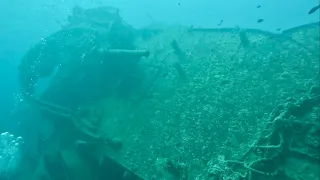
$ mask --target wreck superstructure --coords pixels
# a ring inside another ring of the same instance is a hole
[[[320,129],[319,118],[320,107],[319,68],[319,24],[310,24],[288,30],[278,34],[258,30],[234,28],[226,29],[209,29],[175,26],[153,29],[134,29],[121,20],[115,8],[101,8],[86,10],[76,8],[73,15],[69,20],[70,25],[45,39],[28,52],[22,60],[20,68],[20,80],[25,97],[31,105],[38,108],[44,119],[50,122],[55,129],[44,143],[39,162],[30,178],[35,179],[46,176],[52,179],[102,179],[111,175],[107,172],[110,166],[118,167],[119,172],[115,178],[132,179],[200,179],[312,179],[319,176],[319,133]],[[53,74],[52,81],[42,94],[35,96],[33,86],[39,78],[46,77]],[[58,165],[62,170],[61,176],[57,177],[49,169]],[[294,165],[305,163],[303,167]]]

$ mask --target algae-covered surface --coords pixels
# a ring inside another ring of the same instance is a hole
[[[140,62],[146,72],[146,82],[141,91],[130,102],[111,98],[104,100],[105,113],[101,124],[98,128],[98,135],[122,141],[123,147],[119,152],[106,153],[147,179],[215,179],[217,172],[211,172],[213,167],[222,162],[221,158],[227,160],[237,160],[242,158],[265,129],[270,120],[270,115],[275,107],[292,99],[293,103],[304,98],[309,98],[320,95],[315,93],[311,94],[311,89],[319,86],[319,55],[317,47],[319,47],[319,26],[309,25],[279,34],[273,34],[256,30],[244,30],[250,44],[246,46],[242,45],[238,29],[233,29],[206,31],[194,31],[184,27],[174,27],[165,30],[147,40],[137,41],[137,47],[149,49],[152,53],[150,57],[144,59]],[[311,163],[303,158],[298,158],[285,154],[276,156],[285,160],[279,164],[278,160],[269,160],[274,163],[271,168],[276,170],[281,169],[287,174],[288,178],[297,171],[293,161],[298,164],[305,163],[314,174],[308,176],[301,169],[301,179],[312,179],[319,176],[316,169],[320,167],[318,163]],[[290,125],[292,120],[317,125],[319,98],[314,105],[315,109],[307,115],[303,114],[301,118],[289,115],[285,119]],[[183,53],[183,56],[176,53],[171,44],[174,39]],[[295,132],[291,132],[285,143],[290,143],[291,139],[295,140]],[[254,159],[248,160],[248,164],[263,157],[256,154]],[[267,146],[275,142],[263,142]],[[319,143],[319,139],[314,139],[315,143]],[[223,172],[230,176],[230,172]]]
[[[86,67],[75,62],[68,62],[60,68],[53,78],[52,84],[34,104],[41,106],[44,116],[55,128],[53,135],[60,138],[50,138],[46,143],[55,145],[42,147],[43,151],[39,158],[45,158],[45,154],[52,151],[52,146],[61,153],[58,157],[65,160],[66,171],[70,171],[68,179],[95,179],[99,179],[96,171],[91,170],[102,166],[104,157],[111,158],[135,174],[146,180],[231,179],[249,179],[253,180],[274,179],[313,180],[319,177],[320,140],[319,133],[320,129],[319,55],[319,23],[298,27],[276,34],[259,30],[234,28],[226,29],[205,29],[180,26],[168,26],[161,28],[136,30],[134,40],[122,41],[128,43],[125,49],[136,50],[148,50],[149,56],[139,58],[127,56],[98,56],[92,55],[82,59]],[[93,43],[97,49],[123,48],[119,42],[114,44],[100,41],[98,45]],[[85,152],[96,161],[89,161],[78,153],[79,144],[89,146],[92,150]],[[48,170],[43,170],[40,162],[37,171],[46,174]],[[121,73],[105,73],[114,72],[115,66]],[[113,63],[102,64],[102,60]],[[95,66],[99,66],[99,71],[95,71]],[[123,179],[131,179],[124,174]],[[70,72],[77,72],[76,77]]]

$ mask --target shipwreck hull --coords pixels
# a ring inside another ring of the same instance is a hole
[[[138,38],[135,43],[136,49],[149,49],[150,56],[139,61],[139,66],[144,69],[144,78],[137,91],[124,99],[114,95],[88,103],[78,104],[67,116],[82,137],[89,145],[98,143],[103,150],[93,153],[94,158],[100,160],[108,157],[135,174],[145,179],[169,180],[173,179],[219,179],[223,178],[262,179],[312,179],[319,176],[319,153],[315,150],[319,147],[319,114],[320,110],[319,73],[319,22],[291,29],[278,34],[248,29],[192,29],[179,26],[167,28],[148,38]],[[64,145],[58,148],[74,155],[79,153],[75,146]],[[52,123],[58,119],[59,110],[53,112],[44,111]],[[63,94],[64,90],[53,91],[48,89],[51,98]],[[40,99],[41,102],[57,104],[47,99]],[[298,164],[305,163],[306,173]],[[89,167],[100,167],[101,162]],[[85,157],[78,160],[86,164]],[[303,147],[308,147],[308,152],[303,152]],[[64,107],[63,102],[59,106]],[[79,136],[74,134],[75,139]]]
[[[239,160],[248,152],[252,143],[257,140],[261,132],[266,129],[265,124],[269,123],[270,114],[274,108],[292,98],[294,103],[302,98],[319,96],[319,60],[319,23],[285,31],[281,34],[276,34],[255,30],[244,30],[250,43],[247,47],[243,45],[237,29],[195,30],[178,27],[169,29],[149,40],[141,43],[138,47],[149,48],[152,53],[145,65],[152,69],[150,74],[154,79],[146,91],[141,94],[141,98],[137,99],[134,109],[129,108],[125,105],[108,106],[109,102],[105,101],[111,115],[106,115],[103,130],[110,137],[116,137],[123,140],[123,152],[115,157],[120,162],[134,169],[148,179],[211,179],[217,178],[212,171],[214,165],[221,163],[221,157],[228,160]],[[293,119],[303,120],[305,116],[311,115],[309,124],[317,124],[319,101],[315,100],[315,109],[308,111],[300,117],[293,115]],[[266,172],[283,168],[282,172],[289,170],[279,165],[281,161],[274,161],[273,167]],[[171,44],[174,39],[184,55],[177,54]],[[319,158],[317,152],[310,166],[314,169],[320,165],[315,161]],[[269,175],[263,174],[255,179],[274,178],[271,171]],[[185,75],[181,75],[181,70],[175,67],[175,63],[179,63]],[[255,157],[244,162],[249,164],[261,157]],[[242,166],[240,173],[252,172]],[[302,174],[301,179],[313,179]],[[293,178],[291,173],[287,173],[284,177]],[[286,154],[280,154],[280,158],[287,159]],[[313,171],[314,175],[318,178],[318,171]],[[227,172],[219,172],[223,174],[232,176]],[[284,162],[284,167],[291,163]],[[289,162],[293,158],[288,155]],[[294,169],[298,167],[287,166]],[[320,143],[318,138],[315,143]]]

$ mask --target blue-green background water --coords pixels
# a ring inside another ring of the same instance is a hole
[[[257,1],[249,0],[245,1],[217,0],[187,1],[183,0],[177,1],[130,1],[126,0],[120,1],[63,1],[41,1],[37,0],[25,1],[10,1],[4,0],[0,2],[0,77],[2,81],[0,99],[0,131],[1,135],[0,153],[0,179],[2,180],[1,167],[9,167],[7,162],[14,157],[19,161],[20,153],[19,148],[23,149],[23,157],[28,159],[24,159],[24,163],[33,162],[38,159],[37,155],[41,155],[41,146],[46,143],[42,142],[48,137],[57,137],[58,141],[63,139],[68,146],[73,143],[77,145],[78,141],[83,143],[78,135],[89,132],[85,126],[78,132],[76,129],[73,137],[70,132],[75,127],[62,123],[57,123],[60,118],[54,118],[47,120],[49,121],[54,119],[52,128],[48,123],[45,115],[40,113],[34,108],[30,107],[22,113],[16,113],[16,105],[23,100],[19,94],[19,87],[17,79],[18,70],[17,67],[22,56],[34,45],[42,39],[47,37],[60,30],[62,24],[64,24],[66,17],[70,14],[73,7],[77,5],[85,9],[100,6],[112,6],[120,8],[122,16],[128,24],[134,26],[134,28],[140,28],[151,25],[157,27],[157,22],[160,28],[163,24],[180,24],[188,26],[218,28],[235,27],[260,29],[265,31],[247,30],[250,31],[259,32],[262,34],[271,34],[269,41],[273,41],[273,37],[278,37],[271,33],[266,33],[266,31],[279,33],[283,30],[309,23],[309,26],[304,26],[299,28],[315,28],[303,35],[303,33],[292,34],[292,41],[295,46],[291,46],[290,43],[284,43],[278,46],[273,45],[266,43],[266,48],[264,49],[263,45],[258,45],[260,49],[252,49],[262,52],[260,58],[255,59],[251,56],[246,54],[245,56],[249,61],[242,64],[240,68],[246,68],[243,74],[239,73],[237,76],[241,77],[244,74],[251,78],[257,74],[262,75],[263,80],[268,80],[268,77],[274,76],[272,68],[268,75],[261,71],[246,73],[252,69],[259,70],[262,63],[274,65],[276,70],[278,66],[275,65],[282,58],[282,55],[286,57],[281,64],[290,64],[289,71],[284,65],[284,71],[280,74],[276,84],[290,87],[280,97],[277,93],[282,92],[281,88],[267,88],[265,92],[261,91],[260,94],[255,94],[244,88],[251,82],[242,83],[238,83],[238,90],[236,83],[229,87],[245,93],[242,93],[238,96],[234,96],[235,100],[243,96],[242,101],[245,101],[249,97],[253,98],[253,101],[246,104],[239,104],[237,109],[235,103],[219,103],[213,108],[204,104],[205,111],[215,109],[214,113],[209,113],[205,112],[200,114],[205,114],[209,116],[198,117],[199,113],[194,117],[206,119],[211,122],[213,117],[222,112],[217,124],[215,130],[208,129],[209,135],[205,135],[196,129],[189,131],[192,136],[199,134],[196,139],[203,140],[207,137],[210,137],[207,141],[215,145],[210,149],[219,149],[224,142],[223,139],[229,131],[229,126],[217,126],[220,122],[223,125],[233,120],[235,122],[235,127],[239,127],[239,123],[244,123],[241,133],[244,137],[240,138],[240,143],[253,136],[252,131],[250,135],[250,128],[256,130],[258,126],[263,124],[261,117],[266,115],[269,110],[262,109],[257,115],[249,115],[248,111],[256,112],[255,108],[251,109],[240,109],[239,107],[245,107],[249,104],[256,103],[255,106],[261,106],[265,105],[267,101],[259,101],[263,92],[272,96],[264,96],[269,97],[271,101],[276,100],[278,104],[282,100],[286,99],[287,95],[292,93],[295,99],[294,93],[300,97],[305,95],[305,92],[309,92],[308,88],[312,87],[310,92],[317,92],[318,82],[314,80],[313,74],[318,72],[318,59],[315,57],[320,53],[312,51],[318,51],[316,46],[318,41],[317,30],[314,26],[313,22],[319,22],[319,11],[311,15],[308,14],[309,9],[320,3],[316,0],[304,1],[300,0],[292,1],[287,0]],[[142,79],[143,73],[137,75],[136,79],[126,79],[122,76],[115,78],[118,73],[114,76],[109,75],[110,79],[103,79],[105,73],[110,71],[104,67],[112,67],[106,63],[100,74],[90,76],[86,79],[82,79],[79,84],[73,85],[70,80],[72,75],[78,75],[77,71],[67,71],[71,74],[70,79],[66,78],[65,83],[61,83],[55,84],[63,93],[56,96],[50,96],[49,100],[44,98],[45,101],[55,104],[64,106],[69,103],[70,111],[67,109],[59,109],[67,113],[67,120],[79,119],[79,122],[92,123],[90,118],[82,118],[91,111],[85,107],[76,107],[76,111],[72,112],[72,104],[77,104],[74,100],[81,100],[81,97],[86,97],[92,100],[95,98],[91,94],[100,94],[98,92],[103,95],[108,94],[105,90],[110,90],[111,94],[115,86],[120,93],[123,94],[122,98],[124,98],[126,93],[122,93],[126,90],[136,86],[129,86]],[[110,123],[109,119],[115,120],[115,124],[100,125],[102,124],[94,125],[98,128],[106,132],[121,132],[116,136],[111,133],[106,136],[109,144],[120,144],[122,148],[121,138],[126,138],[131,136],[133,127],[141,127],[148,123],[153,116],[152,112],[146,109],[135,111],[139,113],[133,114],[131,110],[120,113],[119,107],[112,108],[107,105],[114,105],[114,102],[107,103],[100,106],[99,99],[94,110],[93,117],[97,117],[97,122],[104,120]],[[208,80],[201,82],[204,85],[212,84],[217,87],[217,94],[210,94],[211,90],[204,93],[206,100],[211,103],[215,100],[207,98],[219,96],[216,102],[221,101],[219,93],[223,93],[219,89],[219,85],[229,84],[229,80],[217,75],[222,80],[209,82]],[[213,68],[206,71],[213,72],[220,69],[233,71],[234,67],[229,69],[229,67],[234,61],[233,57],[226,61],[227,53],[223,51],[219,57],[218,52],[216,58],[224,65],[216,69]],[[164,112],[163,115],[167,113],[165,110],[167,106],[174,109],[177,101],[191,105],[179,108],[192,109],[197,104],[191,99],[177,99],[173,99],[169,105],[165,103],[163,107],[158,108]],[[203,43],[203,47],[195,48],[190,53],[195,52],[201,53],[201,58],[194,58],[198,61],[193,61],[195,66],[202,63],[202,58],[211,61],[201,50],[204,46],[207,47],[212,45]],[[185,122],[183,118],[172,118],[171,123],[177,121],[176,125],[177,129],[172,129],[171,132],[175,132],[178,130],[184,131],[185,129],[181,128],[180,120],[185,123],[188,122],[191,128],[196,118]],[[144,48],[150,49],[151,55],[164,49],[163,43],[160,39],[159,44],[159,49],[151,50],[152,44],[145,44],[137,49]],[[54,60],[60,60],[66,57],[63,52],[68,52],[71,50],[67,48],[62,52],[58,49],[53,48],[49,51],[45,51],[45,54],[49,52],[60,52],[61,56],[54,56]],[[126,131],[120,131],[124,127],[114,128],[113,125],[118,124],[118,119],[122,119],[122,114],[125,121],[129,119],[133,121],[126,121]],[[176,62],[174,65],[180,75],[185,78],[179,78],[179,82],[183,80],[187,80],[185,73],[180,64]],[[245,41],[248,37],[240,30],[240,40],[246,51],[250,40]],[[232,142],[227,139],[225,148],[229,150],[225,154],[235,154],[230,149],[236,146],[236,142]],[[2,151],[11,148],[4,148],[3,137],[6,137],[10,145],[9,147],[14,147],[15,151],[11,151],[15,153],[8,153],[10,151]],[[152,122],[156,125],[163,123],[163,117],[159,115],[160,111],[158,110],[153,113],[156,114],[158,119]],[[29,56],[29,58],[24,59],[28,67],[32,68],[33,64],[38,65],[36,61],[29,64],[28,60],[36,60],[35,56]],[[201,149],[201,146],[194,142],[190,141],[188,146],[183,146],[183,148],[191,147],[195,149]],[[119,112],[120,116],[116,116],[119,114],[110,115],[110,117],[105,117],[105,108],[107,108],[108,113],[112,111]],[[157,139],[150,139],[150,144],[161,149],[163,142],[151,143]],[[178,144],[174,146],[178,146],[186,136],[182,134],[177,134],[180,136],[175,139]],[[84,89],[84,91],[79,90],[82,85],[99,89],[98,91]],[[146,91],[142,91],[142,95],[137,98],[133,99],[135,106],[144,96]],[[256,87],[264,83],[255,76],[256,80],[251,86]],[[229,45],[225,48],[227,49],[233,45],[236,47],[238,43],[227,38]],[[21,140],[23,136],[24,145],[16,144],[12,137]],[[316,109],[313,116],[308,120],[319,118],[319,109]],[[294,41],[297,37],[307,41],[302,45]],[[159,88],[167,86],[167,84],[155,83],[150,77],[151,84],[157,84]],[[57,134],[50,135],[39,131],[44,131],[48,132],[53,129]],[[60,62],[51,60],[50,56],[45,56],[41,60],[47,60],[51,62]],[[280,37],[284,37],[291,36],[289,31],[285,31]],[[274,56],[266,61],[264,56],[267,54],[271,55],[275,52]],[[50,105],[36,101],[42,109],[43,108]],[[209,153],[205,152],[201,156],[203,159],[207,156],[213,158]],[[169,88],[167,92],[173,92],[175,88],[180,89],[180,86]],[[131,161],[139,161],[145,157],[134,156],[138,159],[131,159]],[[84,46],[82,50],[80,47],[80,53],[84,52],[89,46]],[[6,155],[5,161],[1,161],[1,153]],[[91,72],[86,63],[85,66],[87,69],[81,72]],[[247,68],[245,63],[254,64],[251,68]],[[221,99],[225,99],[231,91],[223,95]],[[177,34],[175,34],[172,42],[178,40]],[[63,42],[58,39],[58,45],[64,46]],[[28,75],[29,71],[22,68],[26,72],[19,74]],[[93,137],[101,137],[99,133],[94,133]],[[157,159],[162,156],[161,153],[152,158]],[[158,58],[151,58],[146,61],[152,62]],[[98,39],[104,42],[105,39],[98,35]],[[115,32],[127,32],[116,28]],[[105,83],[108,88],[104,89],[103,86],[98,86]],[[186,55],[189,56],[190,47],[186,51]],[[199,69],[205,69],[205,65],[202,64]],[[267,104],[270,111],[273,104]],[[73,117],[74,114],[79,115],[79,113],[81,118]],[[130,143],[123,147],[130,149]],[[128,163],[118,162],[120,164],[128,166]],[[162,136],[161,131],[158,131],[157,136]],[[271,141],[265,144],[273,144],[273,139],[269,140]],[[47,166],[47,171],[55,169]],[[138,124],[138,122],[145,119],[144,123]],[[128,66],[123,69],[135,69]],[[154,77],[157,77],[160,71],[159,69]],[[240,82],[246,78],[234,80]],[[50,158],[44,161],[50,164]],[[154,130],[163,129],[155,126]],[[113,137],[119,138],[118,141],[114,141]],[[197,45],[202,43],[201,39],[199,39]],[[80,56],[75,56],[74,59],[78,60]],[[213,46],[223,48],[223,45]],[[71,65],[66,67],[74,67],[75,63]],[[290,74],[293,77],[284,78]],[[307,80],[308,78],[313,78],[308,83]],[[265,69],[269,69],[269,66],[264,66]],[[214,140],[211,139],[211,136],[217,138]],[[233,117],[240,117],[239,119],[233,119]],[[46,159],[47,155],[40,157]],[[208,35],[208,40],[213,40]],[[144,148],[149,150],[149,145]],[[121,36],[125,36],[125,33],[121,33]],[[286,52],[286,48],[292,50]],[[305,69],[311,69],[310,73]],[[206,77],[203,73],[200,77]],[[151,86],[147,83],[147,89]],[[51,156],[53,160],[57,156]],[[119,67],[126,63],[122,62]],[[127,71],[130,72],[141,72],[139,71]],[[232,113],[228,110],[233,108]],[[117,43],[119,39],[114,38]],[[32,77],[24,79],[31,80]],[[56,136],[63,134],[60,138]],[[50,172],[51,175],[58,174]],[[31,82],[26,81],[25,85]],[[80,42],[85,40],[80,38]],[[241,55],[239,59],[242,63]],[[290,72],[290,68],[295,69]],[[302,79],[304,81],[294,81]],[[293,83],[292,88],[289,83]],[[296,117],[300,114],[296,112]],[[11,133],[1,133],[7,131]],[[25,163],[22,167],[27,167]],[[221,105],[226,107],[224,110]],[[231,134],[228,138],[235,135]],[[35,69],[33,76],[37,71]],[[140,113],[146,111],[146,114]],[[186,116],[192,115],[192,112]],[[132,139],[136,141],[137,137]],[[252,121],[248,122],[251,117]],[[292,134],[295,133],[293,128]],[[95,88],[94,84],[98,84]],[[264,87],[268,87],[267,83]],[[201,123],[199,119],[197,123]],[[97,95],[98,99],[101,96]],[[317,104],[316,108],[320,107]],[[19,118],[23,119],[20,122]],[[49,48],[53,46],[48,45]],[[114,70],[118,72],[119,69]],[[53,99],[57,101],[52,102]],[[153,105],[149,107],[154,108]],[[19,104],[25,105],[26,103]],[[256,42],[254,39],[252,42]],[[78,45],[76,48],[78,51]],[[37,86],[43,86],[41,84]],[[20,139],[18,136],[22,136]],[[64,138],[70,136],[70,138]]]

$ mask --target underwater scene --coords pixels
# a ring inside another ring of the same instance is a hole
[[[206,0],[138,1],[75,1],[3,0],[0,4],[0,74],[2,79],[0,121],[0,180],[320,180],[320,29],[319,0],[304,1],[274,0],[266,1]],[[223,17],[224,11],[228,12],[230,16]]]

